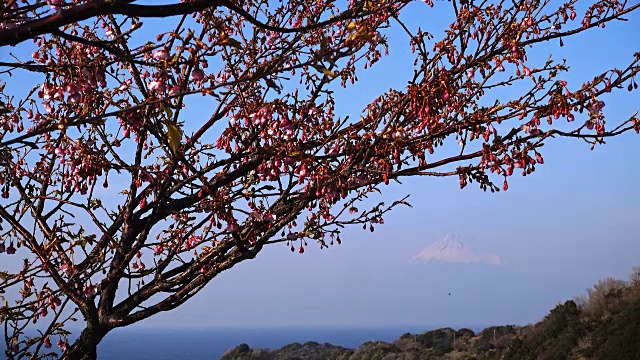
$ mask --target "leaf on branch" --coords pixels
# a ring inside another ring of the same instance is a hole
[[[314,68],[318,71],[331,78],[335,78],[337,75],[337,73],[335,72],[320,66],[314,66]]]
[[[371,41],[374,37],[365,27],[361,27],[356,31],[351,33],[347,39],[345,40],[348,42],[359,40]]]
[[[327,69],[324,69],[323,68],[322,73],[332,78],[336,77],[337,75],[336,73],[332,71]]]
[[[160,108],[166,113],[167,117],[169,120],[171,119],[173,115],[173,111],[170,107],[163,103],[160,103]]]
[[[182,138],[182,132],[178,125],[174,123],[167,123],[167,135],[169,142],[169,144],[173,152],[176,153],[181,144]]]
[[[320,43],[320,50],[322,54],[326,54],[327,52],[327,39],[324,37],[322,37]]]
[[[399,201],[395,201],[393,206],[398,205],[405,205],[411,208],[413,208],[413,206],[409,203],[403,200],[397,200]]]
[[[3,115],[11,112],[11,111],[6,105],[6,104],[0,101],[0,115]]]
[[[226,37],[221,43],[223,45],[225,45],[233,47],[240,50],[242,49],[242,45],[239,41],[234,39],[230,37]]]

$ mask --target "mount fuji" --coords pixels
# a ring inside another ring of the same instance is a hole
[[[489,253],[474,253],[470,245],[463,243],[452,236],[447,234],[443,239],[427,247],[414,256],[409,262],[411,263],[418,262],[431,262],[435,261],[442,262],[465,263],[485,263],[495,265],[502,265],[501,258],[497,255]]]

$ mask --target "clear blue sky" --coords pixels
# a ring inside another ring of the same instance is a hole
[[[607,277],[626,278],[634,265],[640,265],[640,194],[637,183],[640,176],[640,135],[629,134],[612,140],[592,151],[583,141],[563,140],[549,142],[544,150],[545,162],[532,176],[512,178],[509,191],[497,194],[483,193],[473,184],[460,191],[457,179],[405,179],[403,186],[392,185],[385,188],[383,200],[391,202],[409,193],[413,209],[397,208],[373,234],[356,227],[345,232],[343,245],[322,250],[310,245],[304,254],[292,253],[283,245],[268,248],[254,260],[242,263],[220,276],[186,305],[143,322],[138,326],[167,327],[213,326],[229,327],[264,326],[327,326],[442,325],[526,323],[539,320],[551,307],[580,293],[598,280]],[[530,54],[530,59],[566,58],[572,70],[565,78],[574,89],[599,70],[628,64],[634,51],[640,51],[640,14],[635,13],[626,23],[619,23],[566,40],[564,48],[551,43]],[[355,115],[372,98],[391,87],[404,88],[413,60],[404,36],[391,30],[391,54],[370,71],[360,73],[360,83],[338,94],[338,113]],[[458,234],[477,251],[500,254],[504,265],[466,264],[409,264],[408,260],[423,248],[440,239],[447,233]],[[404,14],[411,27],[420,26],[439,35],[446,18],[439,10],[430,11],[423,2],[415,2]],[[627,117],[640,107],[640,92],[609,95],[605,110],[610,122]],[[437,8],[449,10],[450,4],[439,2]],[[198,116],[195,107],[190,114]],[[241,308],[242,312],[228,310]]]

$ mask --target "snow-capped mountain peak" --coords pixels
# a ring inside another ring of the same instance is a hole
[[[481,262],[496,265],[500,265],[501,261],[500,257],[494,254],[486,253],[477,254],[473,252],[471,246],[462,242],[448,233],[444,238],[430,245],[414,256],[409,262],[424,262],[437,261],[444,262],[467,263],[474,263]]]

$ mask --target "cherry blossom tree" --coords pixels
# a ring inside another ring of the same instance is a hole
[[[569,65],[553,59],[538,64],[526,58],[531,49],[550,40],[558,44],[581,32],[596,31],[640,8],[619,0],[583,1],[571,0],[554,5],[548,0],[417,2],[407,0],[349,1],[186,0],[167,5],[138,4],[128,0],[4,0],[0,6],[0,51],[10,55],[0,63],[0,294],[0,320],[4,326],[7,358],[95,359],[97,346],[108,332],[175,308],[189,300],[220,273],[258,255],[267,245],[282,244],[302,254],[309,243],[318,243],[321,248],[341,243],[340,230],[351,224],[373,231],[386,213],[406,200],[373,205],[363,200],[389,183],[410,176],[456,177],[462,188],[474,181],[484,191],[507,191],[510,176],[530,174],[543,163],[542,144],[563,137],[583,139],[593,147],[627,131],[640,132],[640,122],[636,116],[605,121],[603,93],[637,89],[640,53],[614,54],[627,57],[627,66],[620,69],[596,69],[600,74],[577,85],[562,79]],[[335,89],[352,87],[361,71],[376,72],[376,63],[388,52],[405,46],[415,53],[414,70],[405,87],[382,92],[354,119],[336,113]],[[432,33],[406,25],[408,6],[445,7],[455,16],[446,33]],[[509,99],[495,100],[488,95],[492,89],[518,84]],[[192,98],[207,98],[195,116],[184,117]],[[406,33],[406,43],[389,43],[386,33],[392,28]],[[71,336],[66,326],[74,321],[84,325],[79,337]],[[155,18],[166,18],[164,30],[143,25]],[[454,155],[441,150],[453,142],[461,145]],[[20,267],[7,266],[9,257],[23,257]],[[23,95],[14,88],[27,82]]]

